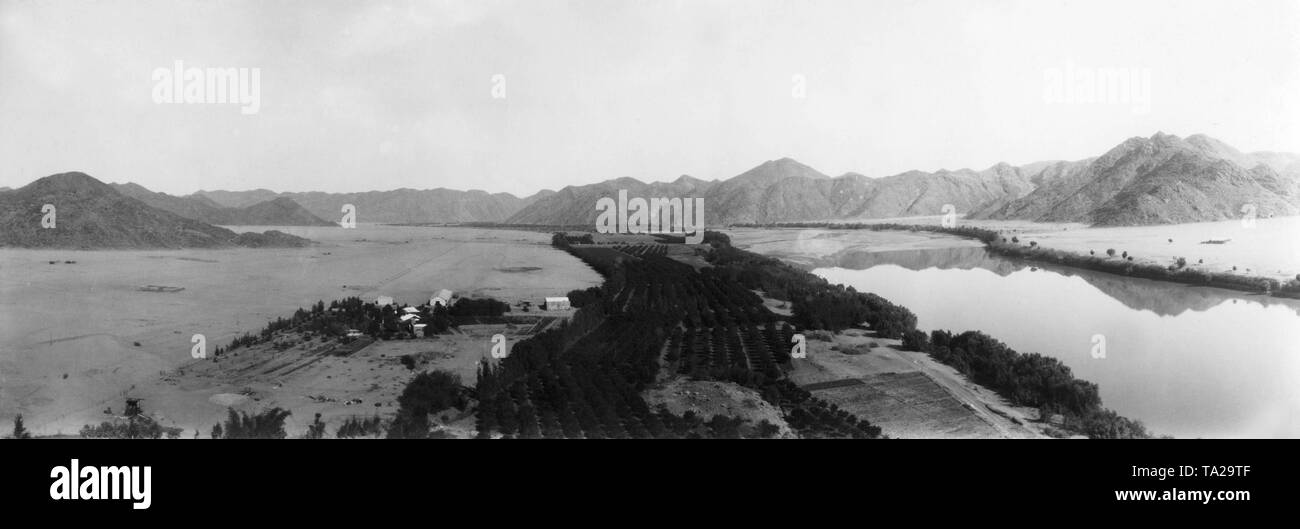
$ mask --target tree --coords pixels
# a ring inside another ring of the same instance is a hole
[[[119,419],[112,421],[105,421],[98,425],[84,425],[79,434],[82,438],[145,439],[158,439],[164,437],[171,439],[179,438],[183,430],[179,427],[167,427],[160,424],[152,417],[145,413],[138,400],[128,398],[125,408],[125,420]]]
[[[228,408],[228,417],[224,424],[224,434],[222,438],[229,439],[244,438],[283,439],[287,435],[284,429],[284,421],[291,413],[287,410],[275,407],[254,415],[250,415]],[[214,427],[214,434],[219,431]]]
[[[759,423],[757,430],[757,435],[761,438],[772,438],[780,433],[780,428],[765,419]]]
[[[414,411],[420,411],[424,414],[436,413],[451,407],[464,410],[466,403],[459,376],[445,371],[433,371],[419,373],[407,385],[398,399],[399,405],[399,410],[404,409]]]
[[[324,437],[326,427],[325,423],[321,421],[321,414],[316,412],[313,422],[309,427],[307,432],[304,438],[311,439],[320,439]]]
[[[417,410],[401,408],[389,426],[386,436],[391,439],[423,439],[429,436],[429,428],[428,415]]]
[[[22,415],[18,414],[15,418],[13,432],[11,438],[16,439],[27,439],[31,438],[31,434],[25,427]]]
[[[223,435],[222,427],[220,423],[214,425],[211,431],[211,439],[221,439]]]
[[[1114,257],[1116,253],[1116,250],[1112,248],[1106,250],[1107,256],[1110,257]]]
[[[929,349],[928,336],[922,331],[914,329],[904,334],[902,340],[902,347],[908,350],[924,352]]]

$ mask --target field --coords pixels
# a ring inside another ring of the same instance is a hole
[[[362,226],[355,228],[276,228],[317,241],[315,246],[299,249],[88,251],[0,249],[0,398],[0,423],[7,424],[19,412],[36,434],[74,433],[84,424],[101,420],[106,406],[120,411],[123,397],[133,389],[191,362],[192,336],[202,334],[209,354],[243,332],[255,332],[269,321],[320,300],[391,295],[400,303],[419,304],[440,288],[450,289],[461,295],[492,297],[512,303],[599,285],[601,277],[568,254],[549,247],[549,233],[461,228]],[[146,411],[185,409],[167,401],[173,396],[161,395],[144,403]],[[207,403],[213,412],[222,413],[223,405]]]
[[[794,360],[791,379],[814,395],[870,420],[892,438],[1044,438],[1036,411],[1011,406],[993,392],[970,382],[950,367],[937,363],[925,354],[901,350],[897,340],[875,338],[863,330],[851,330],[829,337],[829,341],[808,339],[808,358]]]
[[[131,391],[132,397],[143,399],[147,410],[163,418],[166,424],[183,427],[188,437],[197,429],[206,438],[212,425],[224,419],[227,407],[252,413],[270,407],[284,408],[293,414],[286,420],[286,431],[293,436],[304,432],[316,413],[320,413],[331,435],[346,418],[390,417],[398,407],[397,399],[408,381],[418,372],[434,369],[457,374],[463,383],[473,385],[480,360],[490,357],[493,334],[506,336],[507,350],[515,343],[533,334],[534,324],[549,317],[538,315],[511,315],[511,323],[488,325],[465,325],[450,334],[410,340],[364,341],[358,350],[337,345],[335,341],[297,340],[294,346],[281,350],[267,344],[238,349],[216,362],[197,360],[141,383]],[[461,413],[451,408],[438,416],[437,427],[455,437],[472,437],[475,429],[471,409]],[[402,356],[413,357],[415,370],[403,366]]]

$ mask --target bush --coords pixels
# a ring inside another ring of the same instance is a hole
[[[309,426],[308,431],[305,435],[305,438],[310,439],[319,439],[324,438],[325,432],[325,423],[321,421],[321,413],[316,413],[314,417],[313,423]]]
[[[925,332],[919,330],[913,329],[904,334],[902,338],[902,347],[907,350],[922,352],[927,352],[929,348],[929,340]]]
[[[567,296],[573,308],[579,308],[598,301],[602,298],[602,292],[600,287],[591,287],[584,290],[576,289],[568,292]]]
[[[490,298],[461,298],[449,309],[449,315],[455,317],[498,317],[509,311],[509,304]]]
[[[382,422],[378,415],[371,418],[363,420],[353,417],[348,418],[339,428],[336,433],[336,437],[341,439],[350,438],[362,437],[382,434],[384,430]]]
[[[14,421],[13,431],[11,435],[11,439],[27,439],[31,438],[31,434],[25,427],[22,415],[18,414]]]
[[[388,434],[389,438],[425,438],[428,434],[428,415],[453,407],[463,410],[468,403],[459,376],[442,371],[419,373],[407,385],[398,399],[399,407],[397,416],[389,427]]]
[[[228,416],[221,431],[223,439],[251,438],[260,439],[284,439],[287,435],[284,429],[284,420],[292,414],[287,410],[275,407],[253,415],[228,409]],[[214,434],[219,433],[214,427]]]
[[[164,437],[171,439],[179,438],[182,430],[178,427],[165,427],[161,425],[154,419],[146,414],[136,401],[128,400],[125,413],[125,420],[105,421],[98,425],[85,425],[78,434],[84,438],[145,439],[158,439]]]

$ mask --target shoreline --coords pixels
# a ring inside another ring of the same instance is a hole
[[[794,325],[802,329],[837,333],[866,325],[878,339],[899,340],[903,350],[921,353],[963,375],[971,385],[988,390],[1007,400],[1013,407],[1038,409],[1037,416],[1051,418],[1060,434],[1082,434],[1098,438],[1119,437],[1154,438],[1141,422],[1126,418],[1103,406],[1096,384],[1075,377],[1059,359],[1018,352],[993,337],[978,331],[952,332],[938,328],[927,333],[916,328],[916,317],[910,310],[877,295],[834,284],[787,260],[733,247],[729,236],[720,233],[709,261],[716,267],[735,274],[746,288],[762,290],[769,297],[790,303]]]
[[[1130,256],[1098,256],[1039,246],[1036,242],[1022,246],[1018,241],[1018,236],[978,227],[948,227],[916,224],[775,223],[771,224],[737,224],[732,227],[767,229],[796,229],[863,230],[882,232],[922,232],[939,233],[962,238],[981,241],[990,253],[1001,257],[1107,273],[1123,277],[1133,277],[1195,286],[1210,287],[1290,299],[1300,299],[1300,274],[1293,280],[1285,282],[1262,276],[1212,272],[1174,265],[1164,266],[1147,262],[1137,262]]]

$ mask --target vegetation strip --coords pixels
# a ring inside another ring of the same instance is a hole
[[[735,227],[761,228],[843,229],[852,230],[929,232],[945,234],[982,241],[990,252],[998,255],[1038,262],[1068,266],[1126,276],[1198,286],[1206,286],[1290,298],[1300,299],[1300,273],[1295,279],[1284,282],[1271,278],[1246,276],[1237,274],[1211,272],[1187,267],[1186,259],[1180,258],[1166,266],[1150,263],[1138,263],[1127,251],[1119,252],[1114,249],[1107,249],[1104,255],[1086,255],[1043,247],[1034,242],[1022,244],[1017,236],[1008,237],[998,231],[975,227],[951,227],[887,223],[875,224],[853,223],[778,223],[774,224],[737,224]]]

